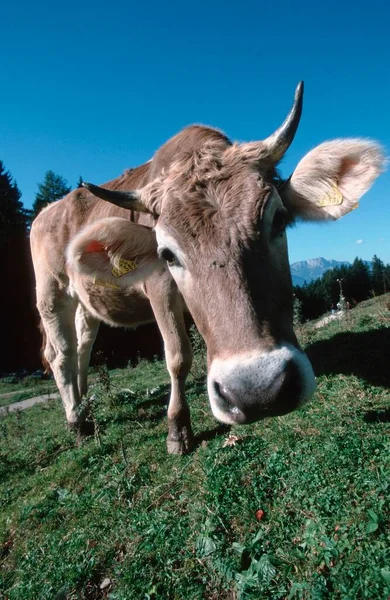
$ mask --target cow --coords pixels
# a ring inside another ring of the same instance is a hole
[[[99,187],[88,183],[42,210],[31,227],[31,246],[36,279],[37,305],[44,333],[44,356],[52,370],[61,396],[69,426],[80,435],[88,434],[89,423],[79,405],[87,392],[87,373],[91,350],[101,321],[113,326],[133,327],[156,320],[162,336],[171,385],[168,413],[168,453],[188,453],[194,442],[184,384],[191,367],[192,352],[183,317],[188,310],[207,346],[207,389],[212,412],[219,421],[229,424],[251,423],[270,416],[286,414],[308,402],[315,390],[315,378],[309,361],[299,345],[293,330],[293,296],[285,229],[298,220],[323,221],[338,219],[353,209],[385,166],[380,145],[364,139],[341,139],[325,142],[307,153],[287,180],[280,178],[277,167],[295,136],[302,112],[303,82],[297,88],[293,105],[283,124],[270,137],[258,142],[232,143],[225,134],[214,128],[197,125],[187,127],[163,145],[150,161]]]

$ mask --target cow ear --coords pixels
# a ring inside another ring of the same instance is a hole
[[[100,283],[104,282],[108,287],[126,287],[143,279],[152,271],[161,265],[157,255],[157,245],[155,232],[148,228],[128,221],[122,218],[113,217],[99,220],[84,228],[71,242],[67,250],[67,262],[70,268],[82,274],[93,278],[95,282]]]
[[[370,187],[374,181],[385,168],[385,159],[381,147],[377,144],[371,141],[359,139],[339,139],[321,144],[306,155],[299,163],[291,178],[280,188],[280,195],[293,220],[297,219],[319,221],[334,219],[338,219],[357,207],[360,198]]]

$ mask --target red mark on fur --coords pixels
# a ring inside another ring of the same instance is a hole
[[[88,244],[85,249],[85,252],[90,253],[92,253],[105,252],[105,248],[103,244],[96,240],[91,240]]]

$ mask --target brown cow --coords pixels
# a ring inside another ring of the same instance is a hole
[[[292,289],[285,230],[286,226],[298,219],[320,221],[338,218],[352,210],[383,168],[384,161],[380,148],[373,142],[357,139],[341,139],[324,143],[305,155],[288,181],[282,181],[275,168],[292,141],[301,116],[303,85],[298,86],[293,107],[283,125],[270,137],[260,142],[232,144],[226,136],[212,127],[190,126],[163,145],[151,161],[100,187],[89,184],[43,210],[32,225],[31,240],[37,287],[37,303],[46,335],[45,356],[51,367],[63,400],[68,424],[82,432],[87,426],[78,404],[87,390],[87,369],[99,322],[130,327],[156,319],[164,341],[166,361],[172,385],[168,411],[168,452],[181,453],[190,450],[193,440],[184,387],[192,356],[182,314],[188,308],[207,346],[209,399],[214,416],[224,423],[249,423],[268,416],[286,414],[310,400],[316,386],[311,365],[299,346],[292,327]]]

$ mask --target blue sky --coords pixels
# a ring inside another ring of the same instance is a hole
[[[383,0],[362,4],[355,2],[236,2],[109,2],[14,2],[1,6],[0,45],[2,60],[0,127],[0,158],[20,186],[23,203],[29,208],[48,168],[64,176],[73,187],[79,177],[100,183],[119,175],[126,168],[147,161],[162,142],[190,123],[205,123],[221,128],[233,139],[249,140],[265,138],[282,122],[291,104],[295,87],[300,78],[305,81],[304,111],[299,132],[282,165],[282,174],[288,176],[301,157],[315,145],[334,137],[361,136],[379,140],[390,154],[390,5]],[[341,260],[352,260],[356,255],[369,260],[375,252],[386,262],[390,262],[390,172],[385,173],[363,199],[360,208],[338,222],[326,226],[301,224],[289,233],[290,262],[321,256]]]

